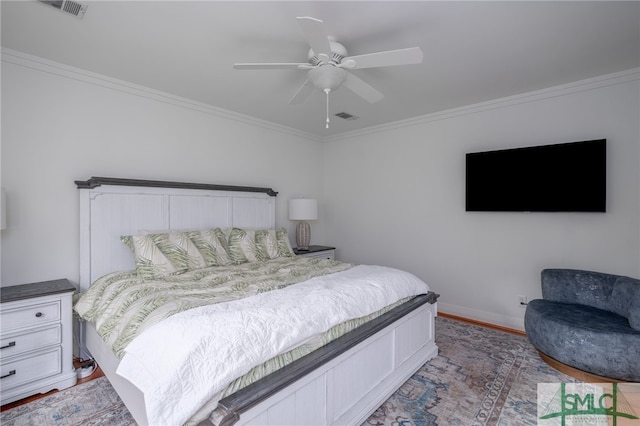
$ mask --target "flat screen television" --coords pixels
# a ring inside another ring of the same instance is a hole
[[[466,153],[466,211],[523,212],[606,212],[606,139],[595,140],[472,153]]]

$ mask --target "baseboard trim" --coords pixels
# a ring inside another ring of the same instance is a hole
[[[448,318],[481,326],[515,334],[523,336],[527,334],[523,331],[502,326],[463,317],[456,315],[450,314],[443,312],[438,312],[438,315],[443,317]]]
[[[521,316],[512,316],[474,309],[468,307],[446,303],[438,301],[438,310],[453,315],[468,319],[474,320],[480,323],[484,322],[484,323],[506,328],[507,329],[525,331],[524,324],[524,317],[525,309],[520,310]]]

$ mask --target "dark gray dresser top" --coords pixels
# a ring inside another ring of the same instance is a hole
[[[70,292],[75,292],[76,288],[72,285],[70,281],[66,279],[58,279],[49,281],[26,284],[3,287],[0,288],[0,303],[26,299],[54,294]]]

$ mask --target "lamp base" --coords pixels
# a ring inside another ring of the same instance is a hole
[[[304,221],[302,221],[297,224],[296,231],[296,242],[298,250],[308,251],[310,243],[310,224]]]

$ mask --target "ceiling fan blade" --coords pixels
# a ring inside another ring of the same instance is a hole
[[[329,58],[331,57],[331,48],[325,26],[322,20],[309,17],[297,17],[298,24],[303,32],[305,37],[311,48],[316,56],[325,55]]]
[[[345,68],[352,69],[356,69],[414,64],[422,63],[423,59],[423,51],[418,47],[412,47],[403,49],[388,51],[374,53],[347,57],[342,60],[340,65]]]
[[[342,84],[349,89],[370,103],[374,103],[380,101],[384,96],[383,94],[373,87],[351,73],[348,73],[347,77]]]
[[[308,80],[306,80],[289,102],[290,105],[299,104],[301,103],[313,92],[314,88],[313,84]]]
[[[237,63],[232,65],[234,69],[308,69],[313,68],[313,65],[306,63]]]

